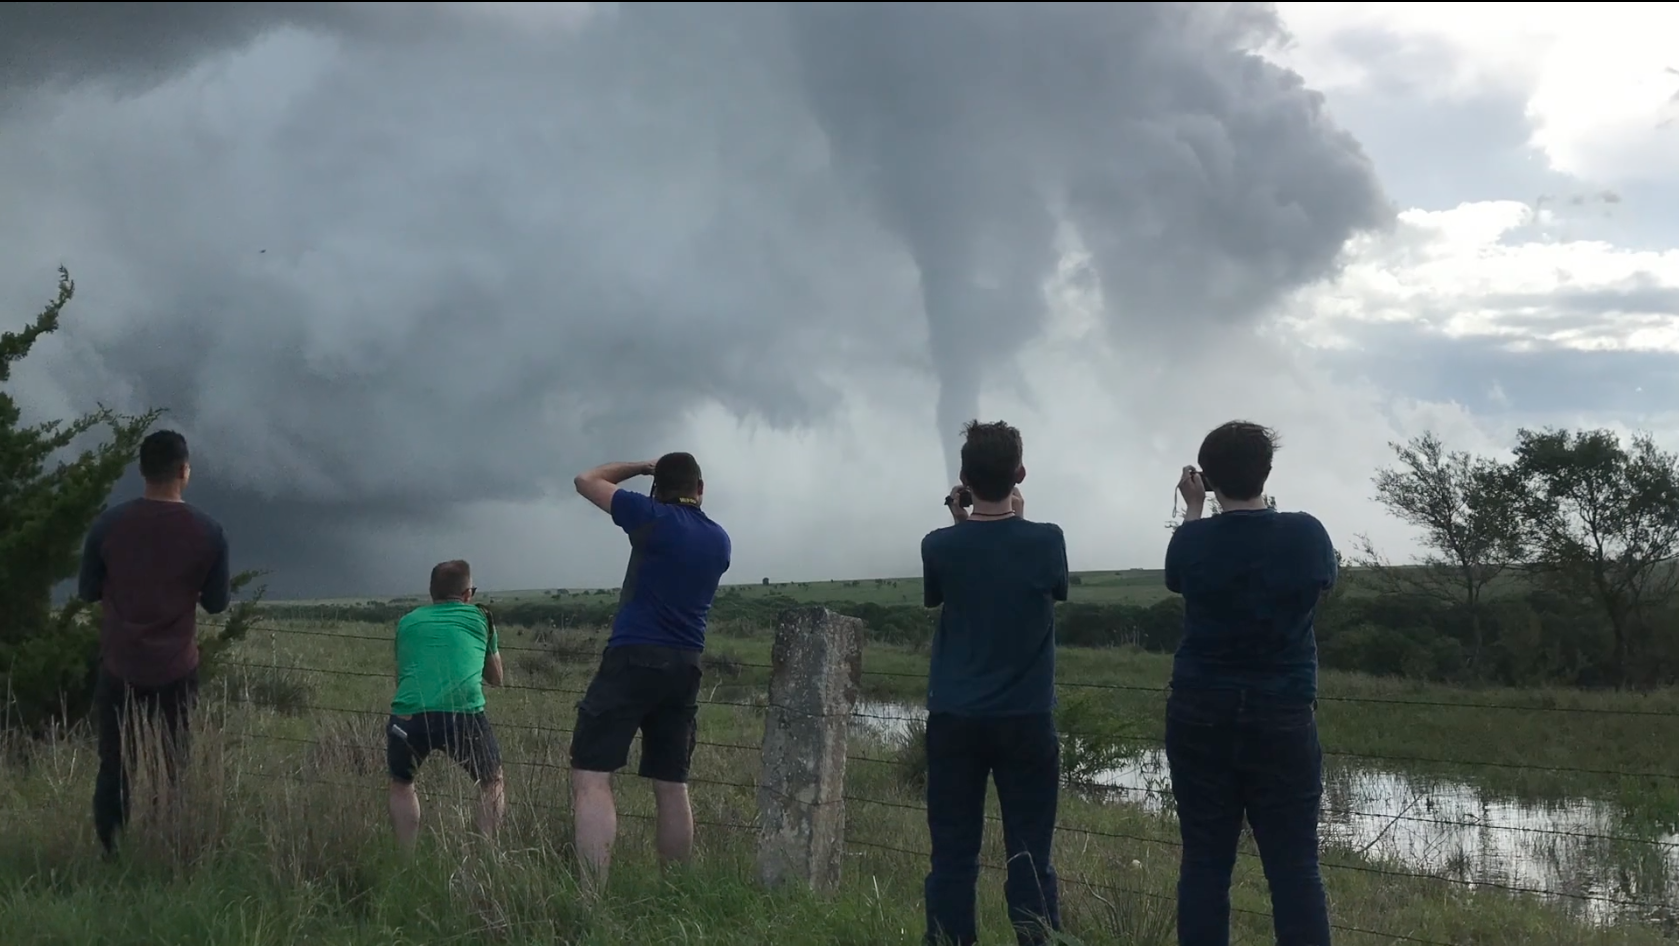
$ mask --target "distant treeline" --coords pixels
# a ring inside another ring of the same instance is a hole
[[[1591,602],[1573,602],[1538,585],[1529,591],[1513,590],[1479,604],[1481,644],[1478,655],[1473,643],[1475,632],[1468,609],[1427,595],[1398,592],[1370,594],[1348,593],[1348,582],[1325,598],[1316,620],[1321,664],[1325,668],[1443,682],[1536,685],[1602,686],[1615,684],[1613,632]],[[1182,599],[1171,595],[1149,605],[1069,602],[1056,606],[1057,642],[1067,646],[1104,647],[1129,645],[1156,652],[1173,652],[1182,633]],[[570,631],[608,626],[618,605],[615,595],[573,595],[546,600],[529,600],[492,606],[499,624]],[[822,603],[834,611],[863,619],[871,641],[918,647],[929,643],[938,613],[918,606],[833,601]],[[1636,648],[1641,658],[1627,682],[1634,687],[1679,682],[1678,614],[1666,611]],[[768,629],[781,611],[811,604],[781,595],[722,592],[710,616],[714,627],[740,626]],[[306,620],[348,620],[393,623],[417,603],[413,598],[356,605],[267,605],[264,610],[275,618]]]

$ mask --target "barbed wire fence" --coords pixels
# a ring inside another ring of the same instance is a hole
[[[1672,917],[1675,906],[1670,902],[1467,878],[1326,858],[1320,864],[1333,889],[1333,874],[1347,872],[1378,876],[1398,882],[1436,884],[1566,901],[1646,917]],[[1679,851],[1679,842],[1628,835],[1522,825],[1459,821],[1402,812],[1375,812],[1325,804],[1324,816],[1375,819],[1389,824],[1413,824],[1584,841],[1646,846],[1663,851]],[[1325,747],[1325,757],[1396,766],[1487,768],[1653,781],[1679,786],[1679,772],[1640,771],[1516,763],[1497,760],[1375,754]],[[1352,696],[1319,696],[1320,703],[1414,707],[1506,713],[1562,713],[1675,719],[1679,713],[1645,709]],[[394,634],[353,633],[335,623],[264,622],[250,632],[239,652],[247,656],[259,649],[258,634],[393,646]],[[356,678],[394,684],[394,673],[279,661],[277,647],[273,663],[230,658],[221,664],[225,671],[301,674],[315,679]],[[388,714],[388,693],[378,705],[347,706],[305,699],[292,702],[287,711],[367,718],[368,751]],[[1057,836],[1180,849],[1179,838],[1119,831],[1058,822]],[[585,673],[596,654],[556,646],[557,641],[527,645],[510,642],[502,631],[500,652],[576,661]],[[927,863],[931,852],[853,834],[857,819],[848,817],[844,846]],[[1066,780],[1065,787],[1113,797],[1155,798],[1170,804],[1170,788],[1160,785],[1118,787],[1091,781]],[[1334,922],[1336,932],[1424,946],[1467,946],[1396,930],[1371,929]],[[1057,679],[1060,691],[1125,692],[1164,698],[1166,688],[1107,682]],[[1173,895],[1061,874],[1064,885],[1170,903]],[[538,737],[570,737],[571,727],[541,725],[497,716],[497,735],[515,731]],[[845,804],[925,813],[925,805],[857,793],[846,787]],[[566,707],[583,695],[583,688],[512,681],[496,689],[571,698]],[[698,787],[758,793],[766,787],[757,779],[731,780],[694,775],[689,782]],[[846,754],[847,762],[898,770],[913,765],[909,760],[857,750],[854,745]],[[241,736],[304,747],[327,745],[321,737],[246,730]],[[338,782],[302,772],[280,772],[280,779],[347,790],[368,789],[372,782]],[[849,718],[866,726],[913,724],[915,717],[851,709]],[[700,698],[701,706],[769,711],[768,699],[720,699],[714,694]],[[695,817],[697,827],[756,834],[760,825],[744,819],[725,820]],[[762,745],[706,739],[704,723],[696,746],[727,752],[761,753]],[[504,767],[562,773],[570,767],[541,759],[507,758],[504,753]],[[732,672],[774,673],[775,665],[726,657],[713,663]],[[924,682],[925,673],[863,669],[862,676]],[[562,814],[570,813],[570,805],[523,798],[520,806]],[[1161,737],[1129,733],[1124,739],[1141,744],[1164,745]],[[1108,733],[1061,732],[1063,739],[1110,738]],[[248,693],[228,695],[231,701],[261,705],[264,699]],[[1268,919],[1269,912],[1232,906],[1232,913]],[[651,814],[620,810],[619,817],[650,820]],[[982,869],[1000,873],[1006,866],[982,861]],[[1237,856],[1258,859],[1257,852],[1241,849]],[[364,622],[345,620],[344,625],[367,627]],[[997,815],[986,815],[988,823],[1001,823]]]

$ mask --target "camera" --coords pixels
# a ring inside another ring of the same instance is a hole
[[[973,495],[970,489],[964,487],[957,492],[956,501],[963,509],[970,508],[973,504]],[[947,495],[943,498],[943,503],[948,506],[951,504],[951,497]]]

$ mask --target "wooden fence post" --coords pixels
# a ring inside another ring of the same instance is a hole
[[[759,831],[758,874],[763,885],[799,882],[822,894],[836,889],[840,879],[845,829],[844,791],[850,717],[859,692],[864,621],[819,607],[786,610],[779,615],[772,656],[772,668],[758,787]]]

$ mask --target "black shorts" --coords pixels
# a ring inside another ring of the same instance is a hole
[[[396,782],[412,783],[416,770],[433,749],[440,749],[462,766],[474,781],[480,783],[498,778],[501,770],[500,750],[485,712],[471,713],[428,712],[409,716],[390,715],[387,724],[387,763],[390,776]]]
[[[686,783],[696,737],[697,700],[701,679],[700,652],[655,646],[628,645],[607,648],[594,678],[580,703],[570,751],[572,767],[583,771],[616,772],[627,764],[630,746],[638,730],[643,737],[639,776],[671,783]]]

